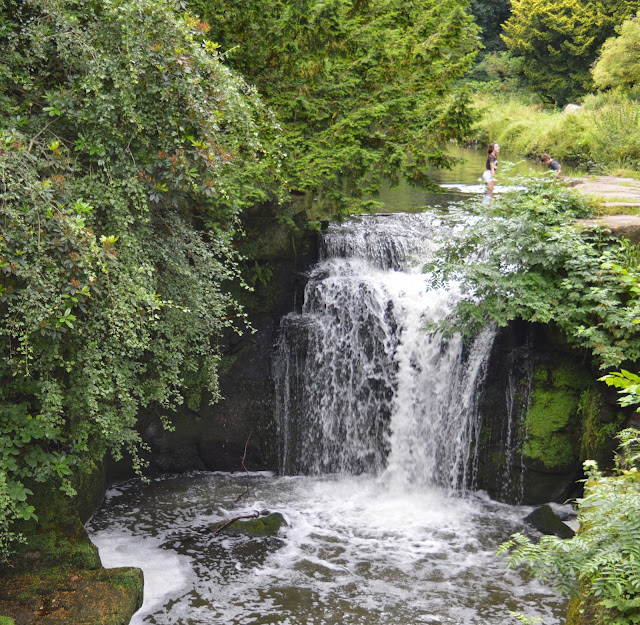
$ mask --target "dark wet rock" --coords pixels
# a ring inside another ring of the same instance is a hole
[[[564,523],[560,518],[553,510],[550,506],[546,504],[535,509],[532,513],[525,517],[525,521],[534,527],[543,534],[557,536],[563,539],[572,538],[575,534],[574,530]]]
[[[140,416],[142,438],[151,448],[148,476],[197,470],[220,471],[277,470],[277,444],[274,417],[274,386],[272,368],[273,346],[276,341],[281,318],[301,306],[303,291],[308,278],[305,272],[317,259],[317,235],[304,228],[304,212],[296,213],[292,218],[299,228],[295,231],[275,221],[271,210],[255,210],[243,217],[247,235],[243,241],[243,254],[251,258],[243,275],[253,291],[229,285],[232,294],[243,306],[252,330],[244,329],[241,335],[230,330],[220,340],[222,356],[219,371],[220,393],[224,399],[212,404],[200,381],[193,379],[193,393],[171,418],[174,431],[165,430],[158,415],[154,411]],[[110,476],[113,481],[134,477],[130,466],[125,462],[110,464]]]
[[[578,481],[582,475],[582,461],[594,458],[603,467],[611,463],[615,446],[615,433],[623,427],[627,414],[618,406],[616,393],[594,381],[599,375],[582,353],[569,346],[562,334],[555,326],[514,321],[499,331],[490,356],[485,384],[479,400],[482,426],[477,452],[477,487],[487,491],[493,499],[518,504],[542,504],[550,501],[561,502],[580,495]]]

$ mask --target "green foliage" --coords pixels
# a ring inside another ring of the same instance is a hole
[[[429,185],[429,167],[446,167],[453,162],[446,149],[449,140],[465,135],[471,122],[467,95],[453,90],[452,84],[469,70],[478,44],[477,31],[465,0],[373,0],[361,3],[355,0],[291,0],[225,1],[192,0],[191,7],[211,24],[210,38],[229,51],[229,62],[253,84],[276,113],[282,127],[283,149],[287,156],[282,169],[291,191],[307,193],[315,208],[330,214],[346,214],[367,208],[385,180],[397,181],[402,177],[416,184]]]
[[[493,206],[491,213],[442,243],[432,267],[434,285],[451,278],[458,280],[465,295],[449,318],[441,325],[446,329],[473,332],[492,322],[502,326],[517,318],[540,323],[554,322],[574,345],[589,350],[602,368],[614,367],[627,360],[637,360],[640,355],[640,267],[637,262],[637,248],[625,240],[613,238],[600,228],[580,229],[573,221],[575,217],[587,216],[589,208],[580,195],[561,185],[543,179],[526,181],[526,190],[502,196]],[[486,206],[478,208],[486,214]]]
[[[619,389],[620,398],[619,403],[624,407],[640,404],[640,376],[623,369],[621,371],[610,373],[600,378],[600,381],[604,381],[608,386],[612,386]]]
[[[640,82],[640,21],[637,17],[623,22],[618,29],[618,35],[610,38],[605,41],[599,57],[592,70],[593,81],[599,89],[613,88],[630,89]]]
[[[636,168],[640,162],[640,103],[619,93],[612,93],[585,96],[581,109],[567,115],[559,111],[546,109],[519,98],[504,99],[494,93],[476,96],[476,107],[481,115],[473,136],[483,142],[496,141],[506,146],[514,153],[535,156],[548,152],[561,161],[570,160],[597,172],[607,172],[621,167]]]
[[[526,625],[536,625],[542,623],[543,619],[540,617],[527,617],[527,616],[517,612],[510,612],[510,615],[520,622]]]
[[[138,471],[143,466],[137,421],[140,410],[153,408],[167,424],[172,409],[190,395],[189,380],[201,380],[214,399],[218,396],[216,371],[219,359],[216,337],[228,328],[243,324],[244,316],[224,286],[238,276],[238,258],[232,244],[240,207],[266,197],[266,182],[277,177],[279,154],[266,151],[257,136],[275,133],[271,118],[254,91],[222,64],[214,46],[203,37],[207,27],[188,14],[180,16],[169,0],[108,0],[80,1],[0,0],[0,104],[4,113],[0,125],[0,469],[10,498],[0,530],[6,545],[12,519],[34,517],[27,484],[52,482],[72,496],[74,466],[110,451],[118,459],[126,451]]]
[[[485,48],[489,52],[504,50],[505,46],[500,37],[502,29],[502,24],[509,18],[511,11],[511,0],[471,0],[470,4],[472,13],[477,23],[482,30],[482,42]]]
[[[471,86],[475,93],[481,93],[490,95],[500,93],[501,102],[504,98],[504,94],[510,94],[515,93],[522,94],[526,92],[526,84],[523,71],[523,62],[521,58],[515,57],[505,50],[487,54],[476,64],[469,76],[467,84]]]
[[[590,67],[596,59],[600,47],[606,39],[614,34],[614,28],[640,8],[638,0],[617,0],[604,3],[598,0],[513,0],[511,16],[504,26],[503,38],[509,50],[514,54],[524,58],[524,72],[533,89],[544,99],[559,104],[563,104],[588,92],[592,86]]]
[[[29,512],[24,503],[27,493],[10,492],[8,487],[6,473],[0,471],[0,561],[5,560],[11,552],[13,543],[24,541],[24,537],[19,533],[14,532],[11,528],[13,523],[16,518],[28,518]]]
[[[640,475],[638,468],[640,457],[640,430],[626,429],[617,436],[621,442],[614,475],[605,476],[594,461],[584,462],[586,475],[584,496],[577,500],[581,529],[573,538],[562,540],[554,536],[544,536],[535,544],[522,534],[515,534],[499,547],[498,554],[505,556],[509,567],[526,565],[537,578],[552,580],[558,592],[576,596],[586,582],[586,596],[604,608],[603,621],[606,625],[629,625],[640,622],[640,570],[637,565],[640,560]]]

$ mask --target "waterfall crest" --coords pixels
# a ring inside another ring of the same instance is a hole
[[[280,449],[280,470],[286,474],[367,473],[379,475],[393,487],[436,486],[463,490],[473,479],[472,452],[479,434],[478,393],[495,333],[486,330],[467,346],[458,335],[448,339],[425,331],[426,324],[445,318],[459,297],[455,284],[439,290],[428,289],[422,267],[431,257],[435,231],[449,227],[430,212],[415,215],[399,214],[361,218],[343,225],[334,225],[322,236],[320,261],[311,271],[301,312],[288,315],[282,320],[275,362],[276,408]]]

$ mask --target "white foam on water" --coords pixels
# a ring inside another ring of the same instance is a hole
[[[242,476],[196,475],[128,489],[107,504],[89,526],[107,566],[141,566],[145,571],[145,605],[133,622],[163,625],[224,623],[230,625],[289,623],[293,625],[374,625],[426,623],[455,623],[459,625],[503,625],[509,621],[509,609],[544,617],[546,625],[559,625],[564,604],[546,587],[506,568],[494,555],[498,544],[523,527],[522,519],[530,510],[494,503],[481,496],[453,497],[437,487],[414,492],[389,490],[382,479],[372,476],[273,477],[265,475],[252,478],[249,499],[233,506],[236,497],[246,487]],[[215,537],[201,533],[203,525],[264,509],[282,513],[287,522],[276,542],[237,536]]]
[[[144,577],[144,597],[142,606],[132,618],[130,625],[140,625],[145,615],[152,613],[163,606],[168,600],[176,598],[182,593],[191,588],[190,581],[193,574],[190,558],[164,549],[161,540],[148,536],[137,536],[125,531],[115,532],[108,530],[91,533],[91,540],[98,547],[101,560],[104,568],[129,567],[137,567],[142,569]]]
[[[484,193],[486,189],[486,184],[470,184],[448,183],[438,185],[442,188],[447,189],[454,189],[462,193],[469,194],[477,194]],[[501,185],[499,184],[494,187],[494,193],[507,193],[526,189],[526,187],[521,185]]]

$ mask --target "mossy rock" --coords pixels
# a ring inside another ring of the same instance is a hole
[[[15,625],[15,621],[12,619],[8,617],[2,616],[0,616],[0,625]]]
[[[533,388],[524,425],[526,433],[522,449],[524,456],[531,467],[541,471],[560,472],[567,471],[576,466],[580,454],[578,438],[579,425],[578,410],[581,394],[592,383],[584,369],[565,361],[556,366],[540,365],[533,373]]]
[[[591,598],[587,598],[582,594],[569,600],[565,625],[603,625],[607,622],[607,616],[611,617],[611,613],[607,614],[607,610],[603,607],[596,604]],[[581,588],[584,592],[584,583]]]
[[[258,537],[273,537],[277,536],[281,528],[288,525],[282,514],[278,513],[272,513],[253,519],[241,519],[229,524],[225,526],[227,521],[218,523],[211,526],[211,532],[221,531],[227,534],[239,534]]]
[[[36,531],[26,533],[27,543],[15,545],[15,554],[11,557],[8,570],[17,572],[40,569],[53,566],[91,570],[100,569],[102,565],[97,548],[90,540],[85,529],[78,517],[55,525],[50,524],[45,527],[36,527]]]
[[[581,439],[580,458],[581,462],[588,459],[595,460],[600,468],[610,468],[612,464],[618,442],[615,436],[623,428],[627,415],[616,408],[606,407],[601,389],[595,388],[587,389],[581,396],[579,407],[581,418]]]
[[[143,603],[143,575],[140,569],[133,568],[101,569],[92,571],[61,568],[43,569],[37,573],[25,573],[0,579],[0,611],[7,616],[8,622],[25,625],[126,625]]]

